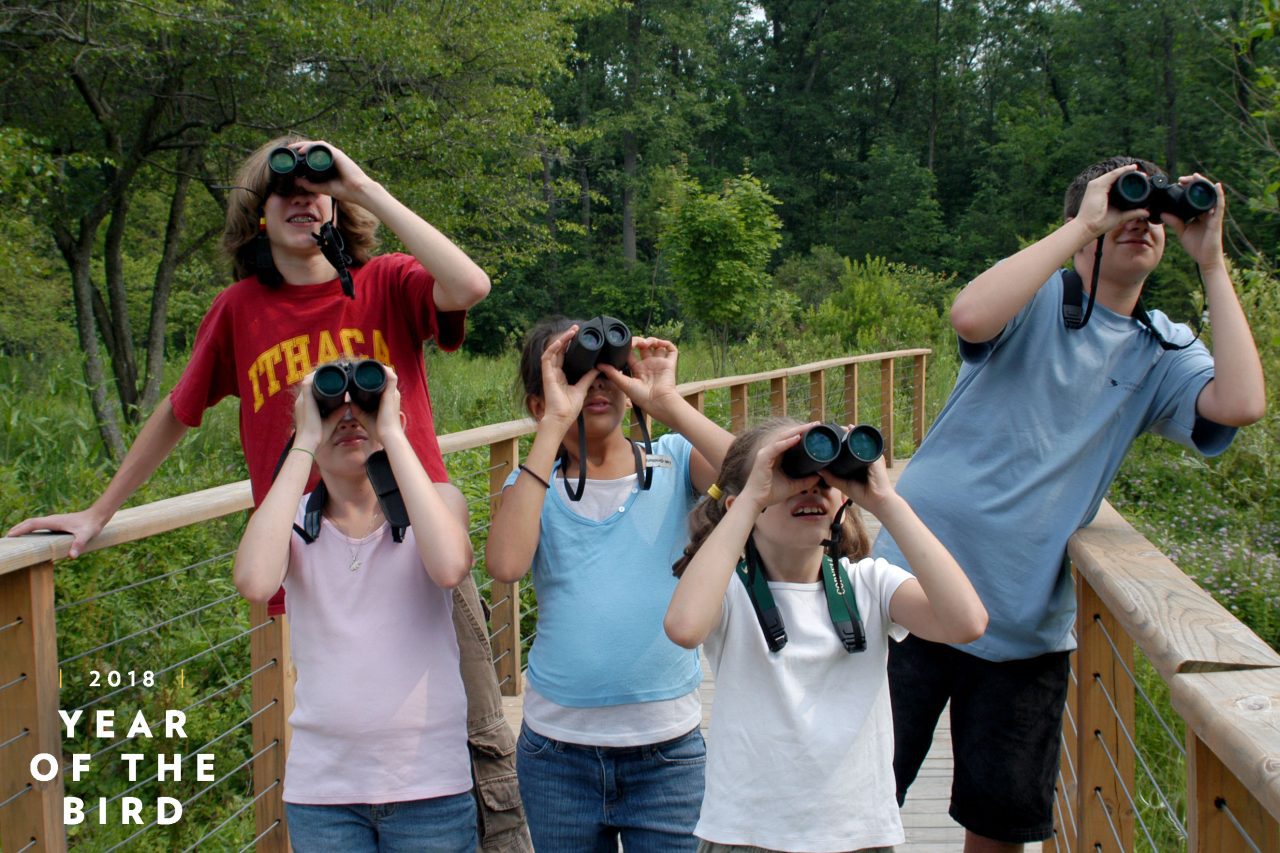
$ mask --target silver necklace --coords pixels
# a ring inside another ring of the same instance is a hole
[[[348,571],[353,572],[359,571],[364,565],[362,554],[366,541],[377,528],[380,522],[380,513],[375,508],[369,529],[357,541],[353,548],[349,536],[345,543],[350,557]]]

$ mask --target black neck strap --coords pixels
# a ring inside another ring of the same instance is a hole
[[[637,480],[643,490],[649,490],[652,482],[652,468],[645,463],[652,452],[651,438],[643,412],[638,407],[634,410],[641,429],[645,452],[643,457],[635,441],[631,442],[635,464]],[[575,502],[580,501],[585,489],[587,469],[587,447],[584,418],[580,411],[577,420],[579,449],[578,464],[579,468],[576,491],[570,485],[567,476],[563,479],[564,488],[569,499]],[[568,455],[562,446],[559,457],[562,466],[566,466]]]
[[[1087,306],[1082,310],[1081,306],[1085,304],[1082,277],[1074,270],[1062,269],[1063,291],[1061,311],[1065,328],[1073,330],[1082,328],[1089,322],[1096,298],[1102,253],[1103,238],[1098,238]],[[1130,316],[1152,334],[1163,351],[1175,351],[1187,348],[1199,338],[1202,330],[1197,322],[1195,337],[1188,343],[1179,345],[1167,341],[1154,326],[1139,295]],[[1197,264],[1197,275],[1201,275]],[[1201,284],[1203,290],[1203,280],[1201,276]]]
[[[338,276],[343,293],[349,298],[354,299],[354,282],[348,267],[353,261],[352,257],[346,253],[344,238],[336,226],[336,220],[338,203],[336,199],[332,203],[332,215],[330,221],[322,224],[319,233],[312,235],[322,254],[335,270]]]
[[[384,449],[370,455],[366,462],[366,472],[374,489],[384,516],[390,524],[394,542],[401,542],[410,522],[404,502]],[[322,479],[310,495],[304,510],[303,526],[294,524],[293,528],[306,544],[311,544],[318,538],[323,510],[328,498],[327,489]],[[275,466],[271,481],[276,479],[283,464],[293,446],[295,436],[291,435]]]

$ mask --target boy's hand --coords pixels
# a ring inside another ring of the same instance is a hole
[[[358,201],[358,196],[364,192],[373,181],[348,155],[327,141],[319,140],[297,142],[290,147],[301,154],[314,145],[324,145],[333,153],[336,175],[333,179],[320,183],[315,183],[299,175],[295,180],[296,185],[315,193],[328,195],[339,201]]]
[[[1218,196],[1218,201],[1213,209],[1188,223],[1168,213],[1162,214],[1162,221],[1177,234],[1181,243],[1186,251],[1201,268],[1202,274],[1207,267],[1224,262],[1222,242],[1222,228],[1224,219],[1225,197],[1222,184],[1214,183]],[[1196,179],[1208,180],[1198,173],[1189,176],[1179,177],[1179,183],[1184,186]]]
[[[567,430],[581,411],[591,385],[599,372],[595,369],[589,370],[574,384],[569,384],[563,370],[564,356],[568,346],[580,328],[575,324],[550,342],[541,357],[542,395],[545,409],[541,422],[550,422]]]
[[[678,397],[675,380],[678,351],[673,342],[651,337],[633,338],[632,344],[633,350],[628,358],[629,376],[608,364],[599,365],[600,372],[624,392],[635,405],[662,419],[660,409],[674,397]]]
[[[1123,211],[1110,206],[1109,195],[1111,187],[1120,176],[1138,168],[1137,164],[1128,164],[1100,176],[1089,182],[1079,208],[1075,220],[1081,223],[1093,240],[1123,223],[1149,217],[1149,212],[1143,208]]]
[[[76,512],[36,517],[25,520],[11,528],[5,535],[10,537],[24,535],[43,530],[53,532],[63,532],[71,534],[73,539],[68,552],[68,558],[75,558],[82,552],[87,543],[100,533],[108,519],[103,519],[92,507]]]

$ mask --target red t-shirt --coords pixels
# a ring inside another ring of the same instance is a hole
[[[190,360],[169,398],[176,418],[188,427],[200,426],[204,410],[229,395],[240,397],[240,434],[256,506],[270,489],[274,468],[293,430],[294,394],[289,391],[319,364],[344,356],[375,358],[396,370],[408,438],[433,481],[448,480],[434,429],[422,348],[433,337],[442,350],[455,350],[463,341],[465,312],[437,312],[433,297],[434,279],[413,256],[402,254],[385,254],[352,271],[356,299],[346,298],[337,279],[321,284],[268,289],[253,276],[235,283],[217,296],[200,324]],[[280,595],[272,601],[272,612],[282,612]]]

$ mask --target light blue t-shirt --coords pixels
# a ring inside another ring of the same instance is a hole
[[[528,658],[528,682],[544,697],[568,707],[592,707],[672,699],[696,689],[702,678],[697,652],[678,647],[664,634],[663,620],[677,581],[670,570],[688,540],[687,518],[697,499],[689,474],[691,444],[674,432],[657,439],[651,459],[661,465],[654,467],[650,490],[636,489],[627,502],[605,521],[592,521],[570,509],[561,478],[553,475],[541,515],[539,544],[532,563],[532,576],[538,600],[538,631]],[[515,481],[518,472],[507,479],[507,486]]]
[[[967,574],[989,612],[989,627],[978,641],[958,648],[990,661],[1012,660],[1074,648],[1075,599],[1063,561],[1067,538],[1093,518],[1130,445],[1147,429],[1211,456],[1225,451],[1236,431],[1197,416],[1196,398],[1213,375],[1213,358],[1200,341],[1183,350],[1165,352],[1137,321],[1096,304],[1089,324],[1080,330],[1066,330],[1061,317],[1062,279],[1058,271],[993,341],[976,345],[959,342],[963,363],[950,397],[896,486],[898,491],[951,552]],[[1167,341],[1182,345],[1194,337],[1188,327],[1152,310],[1149,318]],[[908,564],[891,536],[881,531],[872,553],[904,567]]]

